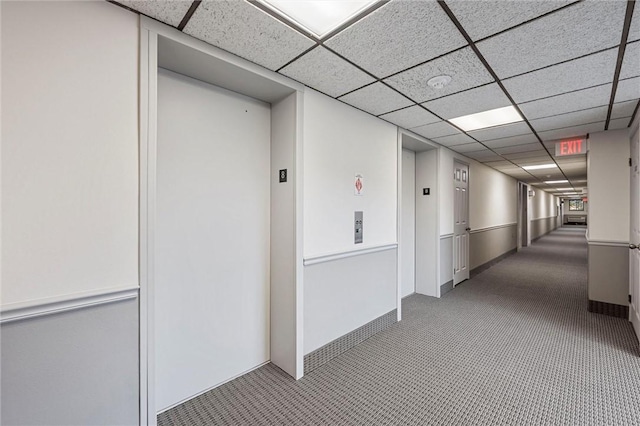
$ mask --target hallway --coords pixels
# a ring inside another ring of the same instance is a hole
[[[538,240],[530,247],[506,259],[457,287],[440,299],[413,294],[403,301],[403,320],[307,375],[297,383],[270,364],[164,413],[158,417],[159,425],[274,425],[388,425],[463,424],[640,425],[640,351],[630,323],[626,320],[587,312],[587,246],[583,227],[563,227]]]

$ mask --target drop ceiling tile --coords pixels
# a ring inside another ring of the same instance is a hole
[[[502,157],[487,149],[477,151],[469,152],[465,152],[463,155],[476,160],[483,162],[488,162],[504,160]],[[454,146],[451,150],[455,150]]]
[[[544,140],[551,140],[572,137],[583,136],[589,133],[603,131],[605,122],[594,123],[578,126],[541,132],[538,132],[538,135]]]
[[[378,82],[360,89],[341,97],[340,100],[344,102],[368,112],[374,115],[378,115],[403,108],[413,104],[407,99],[382,83]]]
[[[629,127],[630,123],[630,117],[626,117],[628,118],[622,118],[610,120],[609,126],[608,129],[611,130],[623,129]]]
[[[517,25],[570,3],[570,1],[519,1],[515,2],[495,1],[452,1],[447,3],[469,35],[475,41]]]
[[[366,85],[375,81],[375,79],[326,49],[322,47],[317,47],[284,68],[280,72],[285,75],[298,81],[310,87],[333,97],[337,97],[350,91]]]
[[[606,120],[608,110],[608,106],[601,106],[599,107],[552,116],[529,121],[537,132],[558,129],[580,125],[599,122]]]
[[[617,49],[611,49],[606,51],[574,60],[530,73],[504,80],[503,83],[516,102],[520,103],[594,86],[612,82],[617,58]]]
[[[543,150],[520,153],[503,154],[504,157],[518,164],[544,164],[552,162],[551,157]]]
[[[640,98],[640,77],[629,78],[631,79],[620,80],[617,87],[615,98],[616,103],[634,99]]]
[[[555,157],[557,164],[562,167],[572,165],[578,164],[579,165],[586,165],[586,154],[580,154],[582,155],[571,156],[567,156]]]
[[[526,152],[530,152],[534,151],[541,152],[539,151],[545,152],[540,143],[536,142],[537,143],[509,146],[493,149],[498,153],[501,154],[512,154]]]
[[[623,62],[619,79],[623,79],[633,77],[640,75],[640,41],[635,42],[626,44],[625,53],[623,60]]]
[[[476,45],[500,78],[505,78],[564,61],[615,46],[620,43],[626,8],[626,2],[616,1],[585,1],[571,6],[557,12],[488,39]]]
[[[419,103],[485,84],[494,80],[471,49],[467,47],[396,75],[384,80],[389,84]],[[426,84],[429,79],[440,75],[447,75],[452,78],[451,82],[442,89],[434,89]]]
[[[486,150],[486,149],[482,144],[475,142],[473,143],[457,145],[449,147],[450,149],[460,153],[464,153],[469,152]]]
[[[534,143],[539,141],[533,133],[529,133],[527,134],[504,138],[494,139],[482,142],[489,147],[494,149],[509,146]]]
[[[191,2],[185,1],[136,1],[118,0],[119,3],[150,17],[172,26],[177,27],[184,17],[191,5]]]
[[[478,87],[430,101],[423,104],[426,107],[443,118],[448,119],[512,105],[504,93],[496,83],[492,83],[484,86]]]
[[[457,129],[444,121],[440,121],[440,122],[417,127],[410,129],[420,135],[430,139],[438,138],[442,136],[456,135],[460,133]]]
[[[325,45],[377,76],[384,77],[451,51],[466,44],[465,40],[440,6],[434,1],[401,0],[390,2],[327,41]]]
[[[414,105],[414,106],[389,113],[381,115],[380,118],[384,119],[406,129],[415,127],[440,121],[441,120],[420,106]]]
[[[615,119],[627,117],[631,117],[638,103],[638,99],[633,99],[635,100],[631,100],[614,104],[612,110],[611,119]]]
[[[527,124],[523,122],[516,123],[492,127],[490,128],[468,132],[469,135],[481,141],[486,141],[496,139],[522,135],[531,134],[531,131]]]
[[[509,169],[510,168],[514,168],[513,164],[512,163],[508,161],[502,160],[503,161],[499,161],[485,162],[484,164],[490,167],[500,170],[501,168],[505,168]]]
[[[456,134],[447,136],[432,138],[433,141],[445,146],[449,146],[460,145],[473,143],[477,142],[472,138],[463,133],[458,133]]]
[[[184,32],[199,39],[228,51],[272,70],[276,70],[315,44],[313,41],[245,1],[225,0],[205,0],[199,6],[185,28]]]
[[[611,94],[612,84],[605,84],[594,87],[554,96],[529,102],[519,104],[520,109],[529,120],[534,120],[539,118],[552,116],[609,104]]]

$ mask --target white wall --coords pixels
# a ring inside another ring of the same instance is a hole
[[[397,177],[398,143],[397,128],[385,122],[307,88],[304,94],[304,258],[308,261],[319,255],[341,253],[357,249],[397,243]],[[304,350],[305,354],[397,308],[397,250],[392,249],[304,266]],[[354,211],[364,211],[364,244],[354,244]],[[356,172],[364,175],[364,196],[354,196],[354,179]]]
[[[165,70],[158,75],[158,138],[154,308],[155,320],[155,359],[156,409],[162,410],[234,377],[269,360],[270,235],[271,118],[269,105]]]
[[[433,150],[416,153],[416,182],[414,195],[416,202],[416,292],[435,297],[439,297],[438,268],[438,247],[440,243],[437,220],[438,208],[437,167],[438,151]],[[430,188],[430,195],[423,195],[422,188]]]
[[[532,220],[552,217],[556,217],[556,199],[557,197],[538,188],[533,187],[533,191],[535,191],[535,196],[531,198],[531,208],[530,219]],[[568,203],[567,208],[568,210]]]
[[[401,251],[402,255],[401,272],[401,298],[416,292],[416,199],[418,196],[416,192],[416,152],[408,150],[402,150],[402,205],[401,212],[402,216],[401,227]]]
[[[397,187],[397,128],[385,122],[332,99],[312,90],[305,90],[304,102],[304,257],[308,257],[392,243],[396,243]],[[364,240],[362,244],[354,245],[354,211],[363,211],[363,228]],[[357,173],[364,175],[364,196],[354,196],[354,178]]]
[[[515,179],[472,160],[470,164],[469,200],[470,226],[473,230],[517,222],[517,183]]]
[[[296,356],[297,342],[297,321],[296,254],[295,240],[296,218],[295,199],[296,179],[295,156],[297,94],[293,93],[279,102],[272,104],[271,111],[271,177],[271,280],[270,284],[271,340],[271,362],[296,378],[297,360]],[[280,183],[279,171],[283,169],[287,169],[287,182]]]
[[[108,300],[114,290],[138,286],[138,86],[139,36],[137,15],[105,2],[2,2],[1,7],[2,103],[1,215],[2,219],[1,287],[2,310],[28,307],[40,317],[2,323],[1,385],[2,389],[1,416],[4,424],[137,424],[139,408],[138,300],[135,296],[125,301]],[[65,300],[72,306],[80,297],[100,293],[104,304],[48,315],[46,302]]]
[[[629,134],[628,129],[591,133],[588,141],[589,145],[588,156],[588,185],[589,209],[588,231],[589,239],[603,241],[629,242],[629,174],[628,159],[630,155],[629,146]],[[565,214],[569,214],[567,204]]]
[[[67,297],[95,290],[138,285],[138,17],[107,2],[2,2],[2,7],[2,238],[2,307],[62,296]]]

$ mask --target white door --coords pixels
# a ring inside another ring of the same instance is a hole
[[[469,233],[470,229],[468,223],[469,210],[468,207],[468,192],[469,174],[468,165],[456,162],[454,162],[454,220],[453,263],[454,269],[453,284],[455,285],[469,278]]]
[[[401,296],[405,297],[415,292],[415,273],[416,213],[416,153],[412,151],[403,149],[402,152],[402,213],[401,246],[402,259],[401,270]]]
[[[161,411],[220,384],[269,360],[270,216],[270,105],[186,77],[160,70],[158,80],[157,213],[156,220],[154,311],[155,384],[156,408]]]
[[[639,339],[640,339],[640,166],[640,136],[637,129],[631,138],[631,156],[632,160],[630,178],[630,204],[631,208],[630,215],[630,249],[629,253],[630,271],[630,289],[629,294],[631,295],[630,312],[630,320]]]

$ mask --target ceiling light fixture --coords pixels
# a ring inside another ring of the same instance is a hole
[[[507,124],[523,121],[523,119],[516,109],[512,105],[507,107],[499,108],[482,112],[459,117],[450,119],[448,121],[465,131],[471,131]]]
[[[342,1],[330,0],[257,0],[261,3],[281,16],[306,30],[320,39],[359,13],[374,4],[377,0],[346,0]]]
[[[439,76],[433,77],[427,81],[427,85],[437,90],[441,90],[442,89],[450,83],[452,79],[452,77],[447,75],[441,75]]]
[[[573,190],[573,188],[556,188],[557,191],[569,191]]]
[[[545,184],[555,184],[564,183],[568,183],[568,180],[556,180],[554,181],[544,181]]]
[[[528,166],[523,166],[521,167],[525,170],[535,170],[551,168],[557,168],[557,165],[555,164],[549,163],[551,164],[530,165]]]

